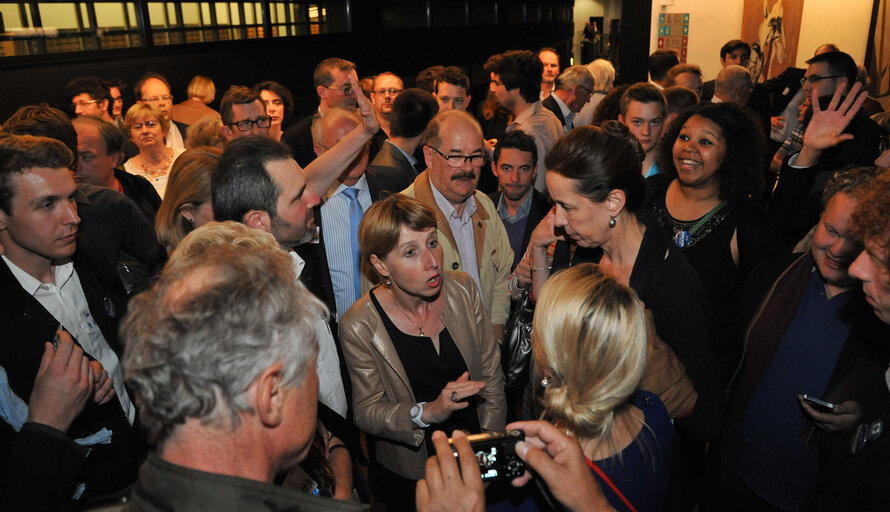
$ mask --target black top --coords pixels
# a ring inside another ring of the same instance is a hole
[[[653,315],[657,334],[672,349],[683,364],[698,396],[693,412],[687,416],[676,420],[677,429],[693,434],[703,442],[712,439],[721,425],[723,394],[716,360],[712,351],[707,327],[710,319],[710,304],[703,285],[683,254],[665,237],[657,226],[648,223],[630,277],[629,284]],[[572,255],[570,246],[560,240],[554,251],[552,263],[553,271],[584,262],[600,263],[603,253],[600,248],[577,248]]]
[[[154,187],[148,180],[141,176],[131,174],[121,169],[114,169],[115,178],[119,181],[124,194],[137,204],[137,205],[154,227],[157,212],[161,204],[161,199]]]
[[[749,272],[761,259],[771,257],[779,247],[778,235],[760,207],[750,199],[737,203],[730,203],[715,214],[692,236],[689,245],[680,249],[699,277],[708,295],[714,314],[710,323],[710,336],[714,353],[718,361],[723,387],[727,385],[741,358],[743,326],[739,321],[738,309],[742,288]],[[667,176],[658,175],[646,180],[647,198],[644,211],[663,231],[667,237],[673,238],[679,230],[691,231],[699,220],[681,221],[671,216],[666,207],[665,199],[668,187],[673,180]],[[739,266],[733,259],[731,251],[731,239],[736,232],[739,251]]]
[[[424,336],[415,336],[404,333],[390,320],[372,291],[370,297],[382,320],[407,374],[415,399],[419,402],[431,402],[436,400],[447,383],[455,380],[468,370],[467,366],[457,346],[446,327],[439,334],[439,349],[437,353],[431,338]],[[454,430],[463,430],[467,432],[480,432],[480,428],[475,409],[475,398],[469,398],[470,406],[453,412],[447,420],[440,424],[431,424],[425,432],[427,452],[430,456],[436,453],[430,437],[435,430],[441,430],[449,435]]]

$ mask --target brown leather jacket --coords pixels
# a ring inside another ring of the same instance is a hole
[[[351,379],[355,423],[363,430],[379,438],[375,446],[377,460],[387,469],[407,478],[419,479],[424,476],[427,457],[424,441],[424,431],[415,425],[410,418],[410,409],[417,403],[404,368],[373,303],[366,293],[340,320],[340,341]],[[500,431],[505,427],[506,407],[502,371],[500,365],[500,348],[494,336],[490,320],[474,282],[466,273],[444,270],[442,293],[445,301],[441,318],[461,353],[469,371],[471,380],[484,381],[486,385],[478,396],[477,414],[481,428],[486,431]]]

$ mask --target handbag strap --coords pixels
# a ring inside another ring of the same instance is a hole
[[[592,462],[589,458],[585,457],[585,459],[589,467],[605,482],[627,507],[632,512],[637,512],[637,510],[605,473],[597,465]]]
[[[722,201],[713,208],[692,227],[689,231],[690,235],[694,235],[716,214],[725,207],[728,203],[726,201]]]

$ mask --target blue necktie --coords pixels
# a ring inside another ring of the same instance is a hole
[[[360,253],[358,243],[358,229],[364,212],[358,200],[358,194],[359,190],[353,187],[350,187],[343,190],[343,194],[348,198],[349,202],[348,209],[350,228],[350,244],[354,268],[354,299],[359,300],[361,292]]]

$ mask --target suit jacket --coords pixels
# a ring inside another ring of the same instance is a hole
[[[563,127],[563,131],[565,132],[569,129],[566,125],[566,121],[559,105],[553,98],[552,95],[548,95],[542,102],[542,106],[543,106],[553,112]]]
[[[507,282],[513,260],[513,253],[504,227],[490,199],[477,189],[474,196],[478,208],[472,217],[476,257],[481,285],[481,290],[493,324],[502,325],[506,323],[509,314],[510,298]],[[429,171],[423,171],[403,193],[418,200],[433,211],[436,215],[440,245],[443,249],[443,264],[446,269],[462,270],[462,262],[453,233],[446,217],[435,202],[428,174]]]
[[[122,169],[118,168],[114,170],[114,176],[120,183],[124,194],[137,204],[152,226],[154,226],[157,212],[161,204],[161,199],[157,192],[149,181],[143,177],[128,173]]]
[[[11,391],[28,403],[44,349],[44,343],[52,339],[59,323],[35,298],[24,290],[5,263],[0,262],[0,329],[4,334],[4,343],[0,344],[0,365],[6,369]],[[111,444],[95,446],[81,467],[65,466],[78,473],[58,475],[60,486],[70,482],[86,482],[86,489],[83,500],[118,492],[134,481],[139,464],[135,433],[121,407],[116,398],[100,405],[90,401],[67,430],[72,439],[86,436],[106,427],[113,431]],[[118,277],[104,265],[89,257],[87,253],[78,249],[74,257],[75,270],[83,288],[91,314],[112,350],[118,354],[122,353],[117,334],[118,322],[125,312],[126,303]],[[7,423],[0,421],[0,465],[5,466],[8,462],[18,435]],[[80,247],[82,238],[77,241]]]
[[[281,141],[290,147],[293,156],[302,169],[306,167],[316,158],[313,146],[313,141],[311,133],[311,127],[313,120],[320,114],[317,112],[312,115],[306,117],[285,130],[281,137]]]
[[[770,96],[770,115],[776,116],[781,114],[790,101],[802,86],[801,79],[805,77],[806,69],[788,66],[782,73],[762,83],[765,91]]]
[[[375,444],[376,458],[384,467],[406,478],[419,479],[424,476],[427,457],[423,430],[412,422],[409,410],[417,403],[407,375],[385,326],[370,297],[366,294],[341,318],[340,337],[351,379],[354,384],[352,398],[356,424],[363,430],[377,437]],[[480,426],[484,431],[499,431],[505,427],[506,406],[499,348],[488,316],[474,281],[464,273],[445,270],[443,274],[442,295],[444,302],[441,318],[463,357],[472,380],[484,381],[486,385],[478,395],[476,410]]]
[[[702,95],[699,101],[709,101],[713,98],[715,90],[715,86],[716,80],[710,80],[702,83]]]
[[[521,251],[519,255],[514,254],[514,264],[514,269],[517,261],[521,259],[526,249],[529,242],[531,233],[534,229],[547,214],[550,210],[550,206],[545,196],[532,187],[532,202],[528,214],[521,244]],[[496,192],[488,195],[497,209],[503,192]]]
[[[369,165],[369,169],[373,169],[393,176],[404,176],[409,184],[414,180],[418,173],[414,167],[402,151],[391,143],[384,142],[379,151]]]

